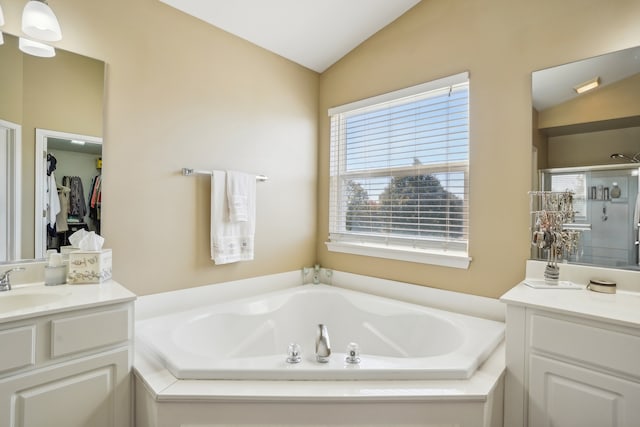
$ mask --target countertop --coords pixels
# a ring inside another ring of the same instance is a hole
[[[535,289],[520,283],[503,295],[500,299],[504,303],[547,310],[565,314],[572,314],[593,319],[606,321],[626,326],[635,327],[640,326],[640,293],[618,290],[616,294],[608,294],[591,291],[581,285],[579,289]]]
[[[78,309],[97,307],[105,305],[131,301],[136,300],[136,295],[115,281],[110,280],[99,284],[89,284],[46,286],[42,283],[15,285],[11,291],[0,292],[0,324],[21,319]]]

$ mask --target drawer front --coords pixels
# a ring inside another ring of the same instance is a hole
[[[634,376],[640,379],[640,365],[636,356],[640,353],[640,337],[602,328],[580,324],[532,313],[531,320],[531,345],[532,349],[559,355],[580,361],[612,371]]]
[[[35,364],[36,325],[28,325],[26,326],[13,328],[0,331],[0,374],[25,367],[32,366]]]
[[[129,339],[130,310],[126,307],[111,310],[72,317],[68,317],[51,321],[51,354],[53,358],[124,342]]]

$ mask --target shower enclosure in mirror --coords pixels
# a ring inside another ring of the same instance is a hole
[[[570,253],[564,254],[570,262],[628,269],[638,269],[639,262],[638,245],[638,224],[640,212],[640,199],[638,195],[639,164],[633,165],[620,165],[549,169],[541,171],[541,186],[543,190],[556,192],[569,191],[573,193],[573,206],[575,214],[573,223],[564,225],[565,229],[580,231],[579,241],[576,249]],[[546,256],[541,249],[535,249],[537,258],[544,259]]]
[[[0,228],[1,233],[0,263],[43,258],[46,247],[46,242],[37,249],[38,241],[43,242],[41,231],[36,229],[42,218],[42,210],[36,211],[36,205],[41,199],[36,195],[42,192],[46,182],[36,164],[47,154],[42,150],[36,148],[36,129],[52,129],[62,133],[91,136],[100,139],[103,133],[103,109],[105,70],[105,62],[56,48],[56,56],[52,58],[40,58],[25,54],[19,50],[17,37],[4,33],[4,44],[0,45],[0,92],[2,101],[0,105],[0,176],[0,207]],[[7,130],[7,124],[14,129]]]
[[[534,161],[538,168],[539,182],[534,183],[534,188],[550,191],[572,191],[575,195],[576,224],[570,224],[572,228],[581,230],[579,249],[568,257],[569,262],[635,270],[639,269],[638,244],[638,218],[640,207],[638,195],[638,177],[640,154],[640,46],[535,72],[532,76],[533,121],[532,140],[537,156]],[[546,259],[545,254],[534,248],[531,255],[535,259]],[[581,88],[586,83],[591,83],[592,88],[585,91]]]

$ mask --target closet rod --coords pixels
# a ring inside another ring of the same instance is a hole
[[[194,174],[197,174],[212,175],[212,171],[200,170],[196,170],[189,168],[182,168],[182,175],[185,176],[190,176]],[[264,175],[256,175],[256,180],[262,182],[268,181],[268,177]]]

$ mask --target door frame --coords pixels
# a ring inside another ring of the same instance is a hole
[[[0,119],[0,126],[8,129],[7,136],[7,162],[10,166],[7,171],[7,181],[6,190],[7,202],[6,206],[7,230],[6,254],[8,259],[4,260],[0,259],[0,262],[11,261],[15,261],[21,259],[21,249],[22,221],[21,223],[22,201],[21,193],[22,187],[22,132],[21,125],[8,121]]]
[[[74,140],[80,140],[96,144],[102,144],[104,140],[100,137],[36,128],[35,169],[35,184],[34,237],[35,241],[34,250],[34,254],[36,259],[45,257],[47,248],[47,227],[46,210],[48,206],[46,198],[47,164],[46,160],[47,154],[48,138],[54,138]]]

